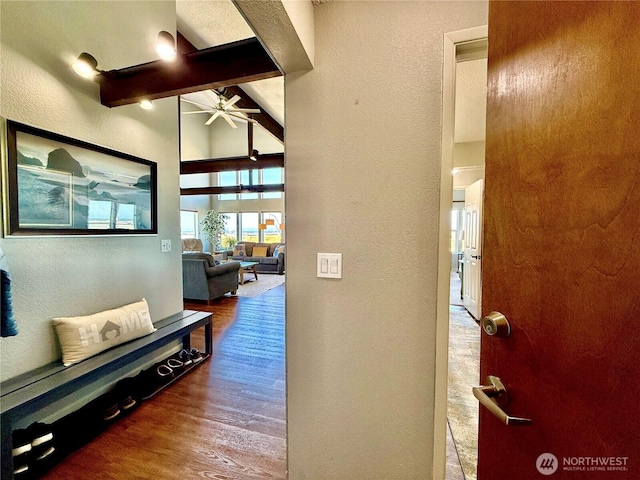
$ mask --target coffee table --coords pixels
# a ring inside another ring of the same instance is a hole
[[[244,275],[247,271],[253,273],[256,281],[258,280],[258,278],[256,270],[256,266],[259,265],[259,262],[240,262],[240,267],[239,271],[240,283],[242,286],[244,283]]]

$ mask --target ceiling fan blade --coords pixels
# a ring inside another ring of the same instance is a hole
[[[218,93],[214,90],[210,89],[204,91],[205,95],[206,95],[216,104],[220,103],[220,97]]]
[[[185,98],[181,96],[180,99],[180,100],[200,107],[206,109],[210,109],[213,107],[210,105],[206,105],[202,103],[190,100]]]
[[[217,117],[221,115],[221,112],[217,111],[205,122],[205,125],[209,125],[213,123]]]
[[[195,111],[189,111],[183,112],[181,113],[186,115],[190,114],[201,114],[203,113],[208,114],[212,114],[216,112],[216,110],[199,110]]]
[[[243,121],[248,122],[255,124],[257,124],[259,123],[255,120],[251,118],[246,117],[239,114],[235,114],[234,110],[230,112],[226,112],[226,114],[233,117]]]
[[[231,107],[232,106],[238,101],[242,98],[241,97],[237,95],[234,95],[234,96],[222,105],[222,108],[226,109]]]
[[[228,114],[224,113],[219,114],[223,117],[232,128],[238,128],[236,124],[233,121]]]
[[[242,108],[234,108],[228,111],[247,113],[256,114],[257,114],[261,113],[260,109]]]

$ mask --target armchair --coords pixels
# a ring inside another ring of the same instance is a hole
[[[240,262],[232,262],[224,263],[216,262],[211,254],[199,252],[183,252],[182,257],[183,287],[183,298],[188,299],[205,300],[209,301],[224,295],[227,291],[235,294],[238,288],[238,273],[240,266]]]

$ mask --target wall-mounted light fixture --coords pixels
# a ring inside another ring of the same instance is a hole
[[[158,35],[156,46],[156,50],[158,54],[161,58],[165,60],[170,61],[176,58],[177,54],[174,37],[170,33],[166,31],[161,31]]]
[[[72,68],[76,74],[84,78],[91,79],[104,72],[97,68],[97,61],[90,53],[84,52],[72,63]],[[176,44],[173,36],[168,31],[161,31],[158,35],[156,50],[161,58],[169,61],[174,60],[177,56]],[[151,107],[145,107],[141,105],[144,108],[153,108]]]
[[[84,52],[79,55],[77,59],[73,62],[72,67],[75,73],[84,78],[91,79],[101,72],[101,71],[97,69],[97,61],[91,54]]]

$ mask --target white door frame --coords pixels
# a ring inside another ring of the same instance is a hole
[[[449,252],[450,244],[450,229],[453,186],[453,177],[452,173],[454,137],[456,50],[457,45],[488,38],[488,26],[482,26],[444,34],[442,131],[440,202],[440,223],[438,274],[436,331],[436,353],[433,467],[433,480],[445,480],[446,470],[446,434],[447,412],[448,358],[450,286],[451,257]]]

